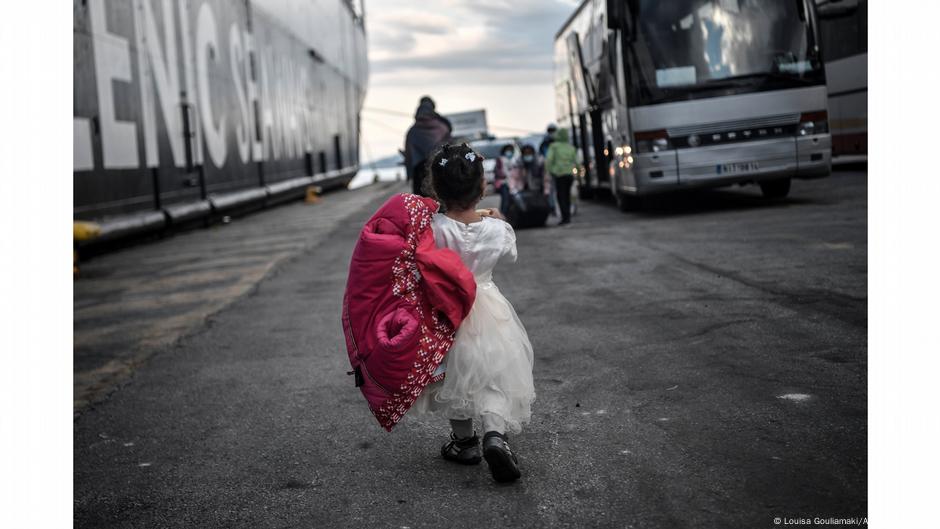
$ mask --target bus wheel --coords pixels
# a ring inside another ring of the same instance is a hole
[[[764,197],[772,199],[777,198],[783,198],[787,196],[790,190],[791,184],[791,178],[783,178],[783,179],[764,181],[759,184]]]

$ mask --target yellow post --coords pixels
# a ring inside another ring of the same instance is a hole
[[[93,239],[100,235],[100,226],[97,224],[92,222],[78,221],[73,221],[73,237],[75,241],[85,241]]]
[[[318,186],[309,186],[306,190],[305,203],[310,204],[315,204],[321,201],[320,195],[322,189]]]
[[[73,221],[73,239],[75,242],[86,241],[99,237],[101,230],[98,224],[92,222],[78,221]],[[78,257],[78,253],[73,247],[73,279],[79,277]]]

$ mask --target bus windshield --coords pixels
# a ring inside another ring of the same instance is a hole
[[[795,87],[825,83],[808,5],[802,0],[640,0],[635,3],[633,31],[628,41],[627,59],[630,73],[630,98],[634,105],[641,105]]]

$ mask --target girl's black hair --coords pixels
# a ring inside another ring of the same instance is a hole
[[[476,152],[467,143],[461,144],[446,144],[442,146],[432,155],[430,163],[430,194],[445,205],[446,209],[456,209],[463,210],[474,206],[480,199],[482,195],[481,189],[484,171],[483,164],[483,156]]]

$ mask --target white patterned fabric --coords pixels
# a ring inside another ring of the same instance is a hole
[[[439,369],[445,372],[444,380],[428,385],[413,406],[414,413],[433,413],[449,419],[479,419],[482,415],[497,416],[505,421],[506,430],[517,433],[531,417],[531,405],[535,398],[533,378],[533,351],[526,332],[513,307],[493,282],[493,268],[502,260],[515,261],[517,257],[516,240],[513,229],[504,221],[486,216],[479,222],[466,224],[436,213],[431,221],[436,245],[454,250],[473,274],[477,283],[476,300],[469,314],[459,327],[454,342]]]

